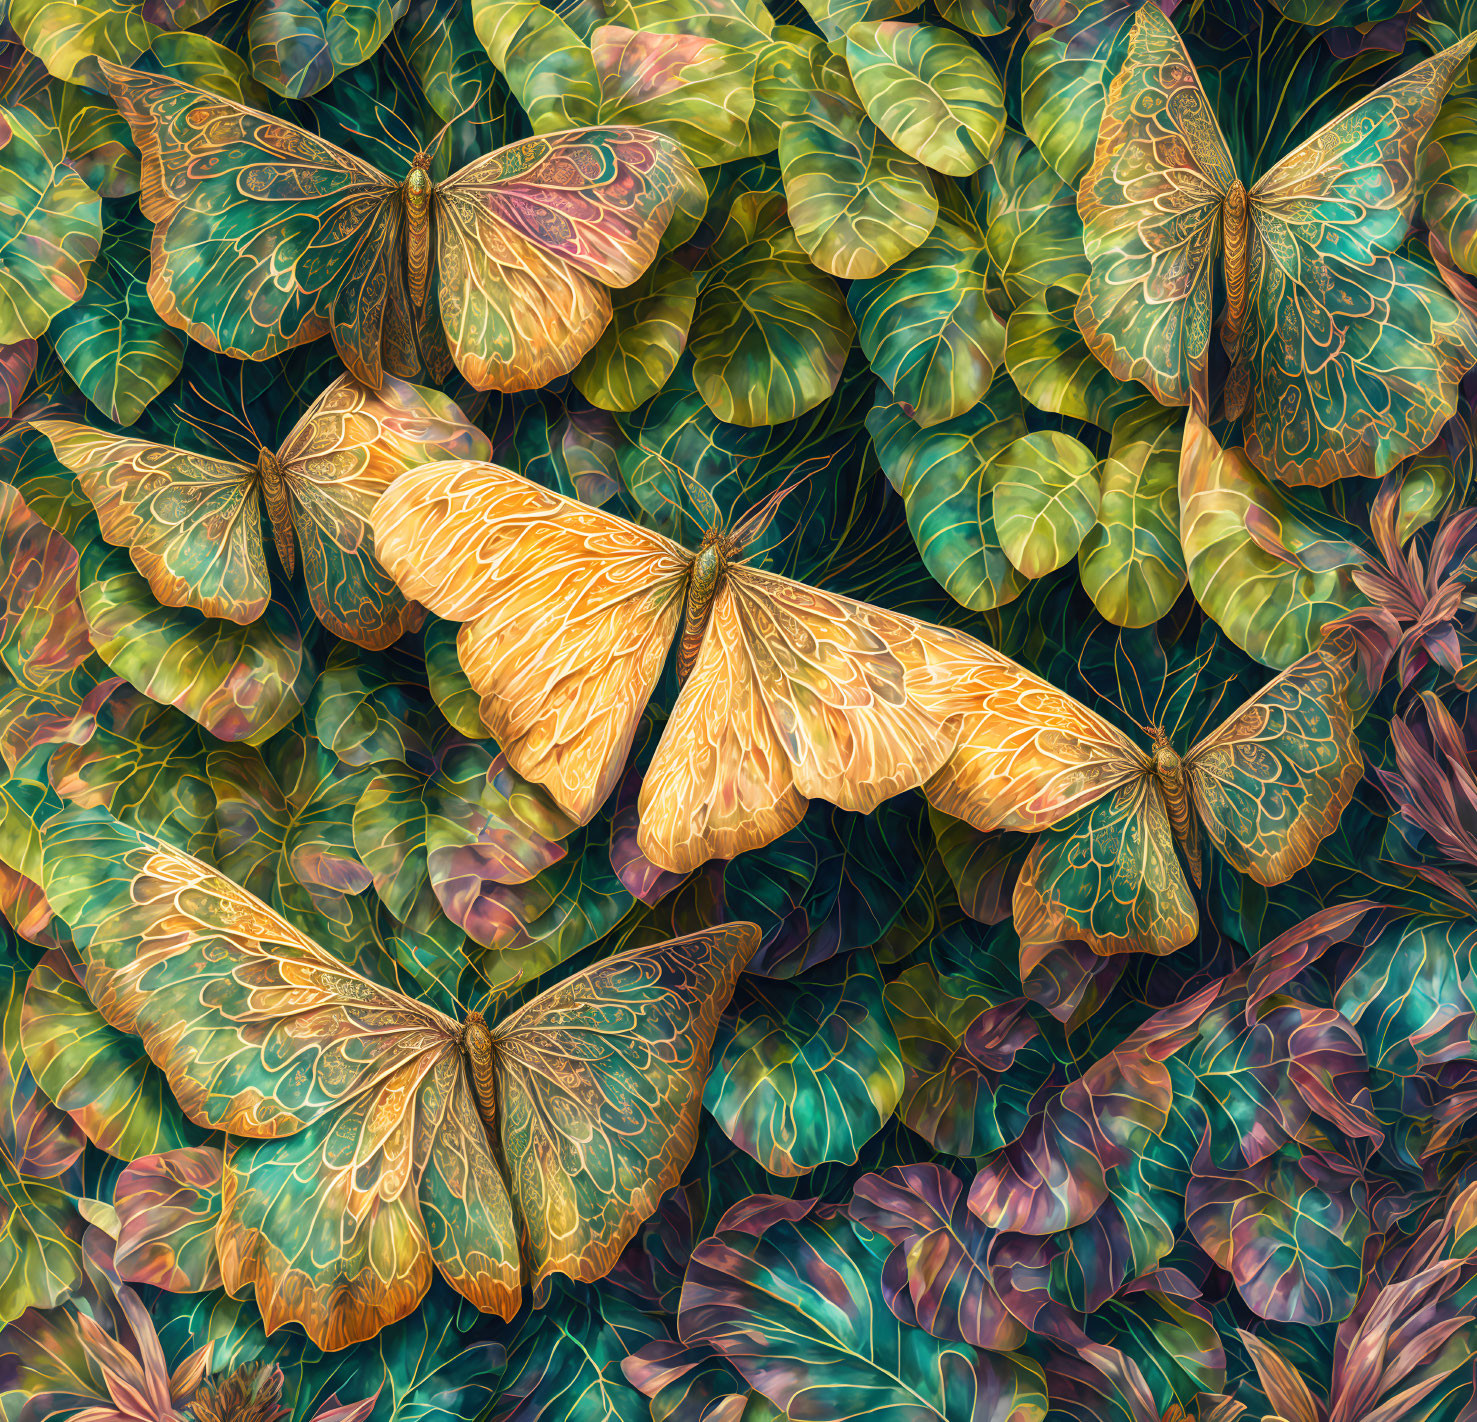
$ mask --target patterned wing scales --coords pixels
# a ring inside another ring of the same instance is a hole
[[[406,594],[442,617],[465,623],[458,637],[458,658],[482,701],[483,716],[515,770],[548,788],[562,810],[580,823],[587,822],[614,787],[634,737],[637,721],[659,677],[680,617],[691,556],[659,535],[556,494],[493,464],[448,461],[424,466],[398,479],[373,511],[376,553]]]
[[[531,1263],[536,1304],[542,1301],[547,1276],[557,1272],[586,1282],[603,1276],[667,1189],[676,1183],[694,1152],[710,1051],[719,1020],[743,968],[760,944],[760,930],[751,923],[731,923],[656,945],[620,953],[567,979],[519,1010],[493,1030],[499,1094],[499,1140]]]
[[[1454,76],[1477,42],[1474,35],[1413,67],[1344,112],[1272,168],[1251,188],[1250,327],[1248,331],[1252,384],[1246,439],[1247,454],[1260,469],[1291,483],[1325,485],[1348,475],[1381,476],[1432,442],[1455,410],[1458,381],[1477,359],[1477,325],[1432,270],[1399,254],[1417,197],[1417,153]]]
[[[110,1024],[138,1035],[192,1120],[238,1137],[229,1142],[217,1241],[224,1284],[234,1294],[254,1285],[267,1330],[295,1320],[326,1350],[361,1341],[415,1309],[429,1284],[432,1262],[477,1306],[509,1317],[517,1308],[519,1257],[510,1206],[471,1101],[454,1022],[353,972],[291,927],[259,900],[190,856],[124,827],[99,810],[68,810],[47,822],[42,865],[52,904],[67,914],[83,958],[87,993]]]
[[[289,435],[279,452],[310,599],[317,617],[336,635],[375,650],[386,647],[423,622],[423,612],[407,599],[374,555],[370,515],[392,481],[409,468],[448,457],[476,460],[490,455],[490,444],[447,396],[387,376],[377,393],[346,374],[325,389]]]
[[[1282,883],[1311,862],[1320,843],[1335,829],[1364,771],[1350,698],[1353,693],[1352,650],[1343,646],[1348,634],[1337,636],[1278,676],[1189,752],[1183,763],[1198,815],[1217,848],[1236,869],[1266,886]]]
[[[201,344],[234,357],[260,360],[331,333],[347,368],[371,388],[381,383],[380,342],[390,274],[398,254],[396,186],[388,177],[335,146],[279,119],[165,76],[142,73],[101,60],[99,66],[143,156],[141,209],[154,225],[149,296],[162,317]]]
[[[1150,774],[1144,773],[1038,837],[1025,860],[1014,892],[1013,915],[1024,958],[1060,941],[1081,940],[1100,956],[1129,951],[1167,955],[1192,941],[1198,929],[1198,913],[1177,856],[1172,830],[1161,793]]]
[[[435,189],[436,256],[441,318],[452,357],[475,388],[514,391],[538,387],[572,369],[596,343],[612,316],[608,288],[629,286],[650,265],[678,197],[691,178],[689,162],[675,141],[645,129],[612,127],[578,130],[527,139],[473,162]]]
[[[646,855],[665,868],[684,873],[711,857],[727,858],[769,842],[799,821],[810,798],[823,798],[846,809],[868,812],[885,799],[922,784],[941,766],[953,746],[954,724],[928,706],[918,689],[930,680],[931,629],[914,620],[739,564],[728,569],[704,630],[701,649],[652,760],[641,791],[639,844]]]
[[[160,602],[170,606],[190,606],[208,616],[246,624],[261,617],[272,595],[264,551],[261,512],[251,467],[232,461],[108,433],[65,420],[35,420],[33,426],[47,436],[59,460],[75,473],[97,512],[105,539],[125,548]]]
[[[1076,306],[1077,321],[1091,350],[1119,379],[1141,381],[1162,404],[1183,405],[1203,386],[1211,330],[1216,256],[1221,241],[1221,204],[1237,180],[1232,160],[1191,61],[1174,26],[1156,4],[1141,5],[1132,26],[1126,60],[1110,85],[1092,164],[1079,187],[1078,203],[1091,270]]]

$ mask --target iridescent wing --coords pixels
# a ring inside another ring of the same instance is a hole
[[[477,460],[490,455],[490,444],[447,396],[387,376],[378,393],[345,374],[324,390],[288,436],[279,452],[310,599],[320,621],[339,637],[379,650],[421,624],[424,613],[407,599],[375,557],[369,519],[376,503],[393,480],[410,468],[449,457]]]
[[[1247,335],[1252,376],[1245,449],[1257,467],[1290,483],[1324,485],[1346,475],[1382,476],[1408,455],[1428,447],[1455,410],[1458,380],[1477,359],[1477,326],[1432,270],[1396,253],[1408,231],[1416,200],[1417,153],[1454,76],[1477,42],[1474,35],[1422,62],[1351,107],[1267,172],[1251,189],[1250,328]]]
[[[694,176],[679,144],[667,137],[641,128],[612,127],[577,130],[530,138],[474,161],[434,189],[436,258],[441,318],[454,362],[474,387],[512,391],[535,388],[571,370],[593,347],[612,316],[608,287],[626,287],[649,267],[678,198]]]
[[[86,992],[112,1026],[137,1035],[192,1120],[236,1137],[229,1145],[217,1242],[225,1287],[235,1294],[254,1284],[267,1331],[288,1320],[300,1322],[321,1347],[334,1349],[366,1338],[413,1310],[429,1285],[432,1263],[477,1306],[510,1318],[518,1307],[520,1265],[511,1207],[492,1158],[461,1059],[457,1023],[356,973],[300,934],[259,900],[197,860],[121,825],[101,810],[68,810],[47,821],[42,870],[51,903],[70,925],[83,959]]]
[[[863,812],[930,778],[952,750],[955,728],[920,699],[916,688],[929,678],[929,628],[911,619],[743,565],[730,565],[711,607],[695,664],[681,691],[641,786],[638,845],[646,856],[668,871],[687,872],[713,856],[726,859],[768,843],[799,822],[811,797]]]
[[[1150,0],[1139,8],[1132,27],[1124,64],[1110,84],[1093,160],[1077,194],[1091,270],[1077,302],[1076,317],[1090,350],[1121,380],[1140,380],[1163,405],[1186,405],[1205,380],[1223,200],[1237,181],[1231,157],[1185,47],[1169,18]]]
[[[248,624],[263,615],[271,595],[254,469],[238,462],[103,432],[70,421],[38,419],[33,426],[47,436],[59,460],[75,473],[97,512],[104,538],[125,547],[161,604],[193,607],[207,616]]]
[[[1319,845],[1336,827],[1362,775],[1363,764],[1355,729],[1352,635],[1346,629],[1332,633],[1322,647],[1279,675],[1187,754],[1182,761],[1195,806],[1207,834],[1232,866],[1264,885],[1280,884],[1311,862]]]
[[[482,701],[482,715],[515,771],[547,787],[562,810],[579,823],[587,822],[614,788],[632,743],[638,719],[659,677],[680,618],[691,555],[656,533],[566,498],[492,464],[445,460],[405,474],[382,497],[372,515],[377,555],[405,593],[439,616],[465,623],[458,636],[458,659]]]
[[[532,1268],[536,1304],[542,1301],[544,1280],[555,1271],[586,1282],[602,1277],[693,1156],[711,1047],[719,1018],[762,935],[756,925],[740,921],[616,955],[576,974],[521,1008],[493,1029],[499,1100],[499,1137]]]
[[[1022,868],[1013,897],[1014,926],[1020,938],[1023,956],[1063,940],[1082,940],[1101,956],[1120,952],[1171,953],[1191,942],[1198,929],[1198,914],[1178,859],[1168,814],[1156,782],[1148,770],[1036,839]]]
[[[382,328],[391,273],[400,255],[400,219],[395,182],[338,147],[281,120],[168,77],[131,70],[101,59],[102,72],[143,156],[142,211],[155,224],[148,295],[162,317],[201,344],[234,357],[260,360],[331,333],[347,369],[372,388],[380,385]]]

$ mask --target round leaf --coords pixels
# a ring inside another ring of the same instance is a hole
[[[660,259],[632,286],[613,293],[613,318],[597,343],[571,375],[574,384],[587,399],[604,410],[632,411],[659,392],[673,372],[685,348],[696,305],[698,290],[698,278],[673,258]]]
[[[1075,322],[1076,294],[1068,288],[1054,287],[1024,302],[1013,312],[1007,325],[1006,364],[1023,397],[1038,408],[1069,417],[1086,420],[1109,430],[1119,415],[1143,398],[1143,387],[1118,381],[1090,352]]]
[[[993,470],[995,523],[1002,546],[1014,565],[1029,578],[1038,578],[1059,568],[1075,556],[1084,536],[1097,520],[1100,495],[1094,456],[1081,442],[1060,432],[1046,430],[1018,439],[995,457]]]

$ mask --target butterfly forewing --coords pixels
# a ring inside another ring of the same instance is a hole
[[[1124,64],[1110,85],[1092,164],[1079,187],[1078,204],[1091,271],[1076,306],[1077,321],[1091,350],[1120,380],[1140,380],[1162,404],[1186,404],[1205,379],[1221,228],[1221,202],[1237,179],[1229,151],[1178,32],[1156,4],[1148,3],[1136,14]]]
[[[127,69],[104,60],[99,63],[143,157],[141,204],[154,226],[149,296],[162,317],[205,346],[238,357],[262,359],[332,332],[347,367],[372,387],[380,381],[379,332],[388,274],[384,264],[394,253],[396,183],[347,152],[288,123],[174,79]],[[354,290],[345,290],[352,271]]]
[[[691,556],[661,536],[557,494],[490,463],[445,462],[426,466],[399,479],[379,503],[373,517],[377,554],[406,594],[440,616],[465,623],[458,637],[458,658],[482,701],[483,716],[514,769],[547,787],[565,813],[585,823],[613,789],[631,745],[638,719],[659,677],[680,617]]]
[[[75,473],[98,515],[103,535],[110,543],[128,547],[134,564],[146,578],[156,599],[169,606],[190,606],[208,616],[245,624],[262,616],[272,592],[264,550],[260,501],[254,485],[255,469],[239,462],[107,433],[65,420],[36,420],[33,426],[47,436],[59,460]]]
[[[280,452],[309,594],[317,618],[335,634],[370,648],[384,648],[421,624],[423,613],[409,602],[375,556],[370,518],[376,503],[395,478],[410,468],[449,456],[478,460],[490,454],[490,443],[446,396],[387,377],[377,393],[345,374],[324,391],[290,433]]]
[[[1353,651],[1348,634],[1343,632],[1278,676],[1189,752],[1183,763],[1196,809],[1207,834],[1232,866],[1266,886],[1281,883],[1311,862],[1319,845],[1336,827],[1362,775],[1363,765],[1355,729]]]
[[[640,1224],[654,1212],[663,1193],[676,1183],[695,1149],[703,1088],[717,1023],[743,968],[760,944],[760,932],[754,924],[732,923],[646,948],[632,949],[575,974],[493,1028],[499,1083],[499,1141],[526,1236],[537,1303],[543,1281],[555,1271],[586,1281],[605,1275]]]

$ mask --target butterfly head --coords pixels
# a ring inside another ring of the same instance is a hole
[[[425,151],[417,154],[403,185],[404,200],[410,213],[417,217],[423,216],[428,210],[433,184],[430,174],[431,155]]]
[[[1180,758],[1174,750],[1162,724],[1144,725],[1143,730],[1150,736],[1154,766],[1161,778],[1177,779],[1180,772]]]
[[[716,590],[725,570],[740,550],[732,536],[720,528],[712,528],[706,532],[693,560],[690,585],[694,597],[704,606]]]

